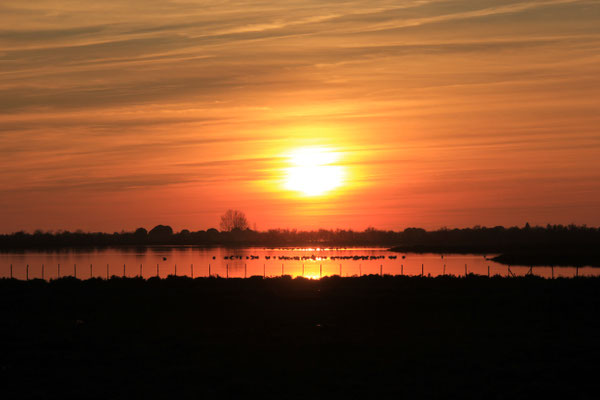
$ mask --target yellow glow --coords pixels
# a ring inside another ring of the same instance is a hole
[[[302,148],[296,150],[289,155],[289,161],[292,166],[286,169],[286,180],[284,185],[286,189],[299,192],[306,196],[319,196],[329,192],[343,185],[345,176],[345,170],[343,166],[333,164],[339,160],[339,154],[325,148]]]
[[[315,273],[311,274],[306,274],[302,276],[305,278],[314,280],[318,279],[321,279],[321,275],[320,277],[318,273],[314,274]]]

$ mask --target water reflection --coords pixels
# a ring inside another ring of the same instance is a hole
[[[99,249],[65,249],[45,251],[30,250],[0,253],[0,277],[33,278],[53,279],[66,276],[75,276],[82,279],[93,277],[104,278],[112,276],[145,277],[177,275],[199,277],[213,276],[228,277],[249,277],[255,275],[270,277],[283,275],[300,276],[317,279],[323,276],[339,275],[344,276],[358,276],[371,274],[436,276],[445,275],[464,276],[467,272],[481,275],[522,276],[530,274],[546,277],[600,276],[600,269],[589,267],[540,267],[508,266],[496,263],[481,255],[397,254],[382,248],[356,248],[334,249],[304,248],[215,248],[151,246],[143,247]]]

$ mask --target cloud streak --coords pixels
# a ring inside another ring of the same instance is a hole
[[[54,0],[29,1],[5,0],[0,7],[0,159],[3,218],[41,206],[44,192],[106,197],[110,193],[131,193],[131,201],[144,201],[140,193],[154,193],[147,212],[163,207],[161,194],[185,188],[177,196],[196,196],[196,188],[203,187],[205,209],[218,210],[221,205],[241,207],[264,218],[263,226],[293,226],[302,221],[304,211],[317,218],[317,208],[326,227],[346,222],[361,212],[376,225],[391,228],[403,225],[457,225],[455,210],[445,220],[438,209],[454,210],[440,200],[421,195],[444,193],[465,209],[480,210],[478,224],[522,223],[501,202],[519,198],[519,215],[526,209],[541,223],[600,223],[600,208],[587,206],[588,221],[573,220],[570,215],[572,203],[562,193],[588,197],[600,205],[600,194],[584,187],[598,181],[600,166],[592,154],[598,151],[600,84],[597,68],[600,57],[600,4],[585,0],[513,0],[401,1],[309,0],[204,2],[143,0],[101,2]],[[328,220],[332,206],[322,204],[315,209],[280,193],[277,181],[286,162],[281,156],[292,147],[318,145],[341,149],[344,164],[352,170],[353,184],[333,200],[341,205]],[[537,196],[520,193],[545,193],[560,221],[546,221]],[[196,203],[186,201],[177,215],[199,213]],[[121,229],[120,221],[114,219],[105,226],[76,226],[91,229]],[[110,215],[110,203],[95,206],[99,215]],[[276,223],[261,209],[279,210]],[[4,230],[18,230],[18,221],[13,220]],[[435,224],[427,217],[434,214],[442,220]]]

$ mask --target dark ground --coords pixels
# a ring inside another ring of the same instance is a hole
[[[573,399],[598,398],[598,363],[600,359],[600,278],[561,279],[478,277],[459,278],[381,277],[325,278],[320,281],[287,278],[261,279],[172,278],[160,280],[121,279],[80,281],[68,277],[53,282],[0,280],[0,346],[1,398],[108,398],[112,399],[149,398],[244,398],[256,394],[261,398],[435,398],[480,399],[558,398]]]

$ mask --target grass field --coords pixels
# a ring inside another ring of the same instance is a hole
[[[254,394],[264,398],[479,398],[506,399],[552,397],[573,398],[597,398],[599,393],[596,375],[600,351],[600,278],[561,279],[480,277],[441,277],[437,278],[368,276],[360,278],[326,278],[319,280],[280,278],[229,279],[201,278],[78,280],[69,277],[49,282],[0,279],[1,343],[0,369],[3,398],[243,398]]]

